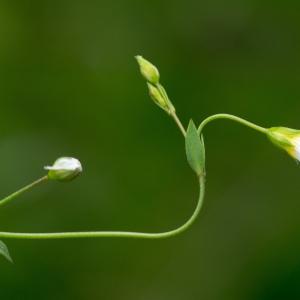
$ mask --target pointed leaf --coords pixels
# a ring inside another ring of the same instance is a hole
[[[205,174],[205,160],[206,162],[205,154],[206,156],[205,148],[204,137],[202,133],[201,135],[201,141],[202,147],[201,156],[201,160],[203,163],[203,170]]]
[[[190,120],[186,135],[185,142],[186,150],[186,154],[188,162],[191,167],[196,173],[199,176],[203,174],[204,173],[205,163],[205,150],[204,146],[203,137],[200,138],[198,134],[197,129],[193,121],[191,120]]]
[[[6,259],[12,263],[13,261],[10,255],[7,247],[4,242],[0,241],[0,255],[3,255]]]

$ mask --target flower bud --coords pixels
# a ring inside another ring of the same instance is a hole
[[[140,67],[140,71],[144,78],[149,82],[155,85],[156,84],[159,82],[159,72],[157,68],[151,63],[147,60],[143,58],[144,57],[137,55],[139,56],[135,56],[136,59]]]
[[[163,109],[167,111],[168,111],[168,105],[165,99],[160,92],[156,87],[149,83],[147,83],[149,92],[149,94],[152,100],[159,106]]]
[[[273,127],[269,129],[268,130],[267,134],[269,138],[275,145],[284,150],[291,156],[299,161],[300,161],[300,130],[290,129],[292,128],[280,127]]]
[[[72,180],[78,176],[82,171],[82,166],[79,160],[75,158],[67,157],[61,157],[54,162],[53,166],[45,166],[44,169],[49,171],[48,172],[48,178],[52,180],[64,181],[68,181]]]

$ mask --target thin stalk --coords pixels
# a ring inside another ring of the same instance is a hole
[[[56,239],[79,238],[91,238],[108,237],[112,238],[114,237],[127,238],[150,239],[161,239],[171,237],[179,234],[187,230],[195,221],[201,209],[205,193],[205,176],[202,174],[199,178],[199,198],[195,210],[191,216],[184,224],[177,228],[169,231],[158,233],[133,232],[119,231],[97,231],[69,232],[47,233],[29,233],[7,232],[0,232],[0,238],[21,239]],[[217,119],[227,119],[238,122],[246,126],[263,133],[267,133],[267,129],[256,125],[255,124],[235,116],[227,114],[216,114],[205,119],[200,125],[198,129],[198,133],[201,134],[205,125],[210,122]],[[0,201],[0,205],[7,203],[32,187],[46,180],[48,176],[46,176],[23,188]],[[182,133],[185,137],[186,132],[182,124],[174,111],[171,115]]]
[[[25,192],[34,187],[46,181],[47,181],[48,177],[46,176],[43,177],[26,186],[13,193],[6,197],[1,200],[0,201],[0,206],[3,206],[7,204]]]
[[[263,127],[257,125],[253,123],[239,117],[233,115],[227,114],[217,114],[210,116],[203,120],[199,126],[198,129],[198,133],[200,134],[205,126],[207,124],[212,121],[219,119],[226,119],[234,121],[242,124],[248,127],[265,134],[267,133],[267,129]]]
[[[7,232],[0,232],[0,238],[15,239],[56,239],[79,238],[92,238],[109,237],[113,238],[115,237],[128,238],[151,239],[161,239],[171,237],[179,234],[188,229],[195,221],[200,211],[202,206],[205,193],[205,176],[201,175],[198,179],[199,179],[199,196],[197,204],[195,209],[193,213],[189,219],[182,225],[175,229],[169,231],[158,233],[133,232],[119,231],[94,231],[72,232],[44,233],[29,233]],[[46,176],[27,186],[2,200],[2,203],[6,203],[11,200],[18,196],[32,187],[42,182],[48,178]],[[181,122],[177,116],[174,110],[171,114],[177,125],[185,138],[186,132]]]
[[[187,230],[195,221],[200,211],[202,206],[205,193],[205,180],[204,176],[199,176],[199,198],[195,209],[192,215],[184,224],[177,228],[169,231],[158,233],[131,232],[115,231],[98,231],[76,232],[47,233],[28,233],[6,232],[0,232],[0,238],[13,239],[59,239],[82,238],[98,238],[103,237],[116,238],[114,237],[123,238],[153,239],[159,239],[168,238],[179,234]]]
[[[186,131],[180,120],[176,114],[176,112],[173,112],[170,114],[173,119],[177,125],[184,137],[186,136]]]
[[[182,133],[185,138],[186,135],[186,131],[180,120],[176,114],[176,110],[168,96],[166,91],[163,86],[159,83],[155,85],[156,86],[164,99],[166,101],[168,108],[168,110],[167,111],[174,120],[178,127]]]

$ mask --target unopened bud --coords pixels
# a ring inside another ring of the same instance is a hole
[[[167,111],[168,111],[168,107],[167,103],[165,99],[160,92],[156,87],[149,83],[147,83],[149,92],[149,94],[152,100],[159,106],[163,109]]]
[[[140,68],[140,71],[144,78],[149,82],[155,85],[156,84],[159,82],[159,72],[157,68],[151,63],[147,60],[143,58],[144,57],[137,55],[139,56],[135,56]]]
[[[292,128],[280,127],[273,127],[269,129],[268,130],[267,134],[270,139],[275,145],[284,150],[291,156],[299,161],[300,161],[300,130],[290,129]]]
[[[48,178],[52,180],[64,181],[68,181],[72,180],[78,176],[82,171],[82,166],[79,160],[75,158],[67,157],[61,157],[54,162],[53,166],[45,166],[44,169],[49,171],[48,172]]]

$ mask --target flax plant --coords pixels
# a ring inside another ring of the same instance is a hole
[[[149,94],[154,103],[169,115],[175,122],[185,141],[185,149],[187,161],[197,177],[199,186],[199,196],[194,210],[189,219],[184,222],[180,227],[163,232],[143,232],[113,231],[90,231],[68,232],[38,233],[8,232],[0,232],[0,239],[57,239],[80,238],[102,238],[107,237],[145,239],[161,239],[175,236],[187,230],[195,221],[201,210],[205,193],[205,180],[206,176],[205,167],[205,148],[203,134],[203,130],[206,125],[211,122],[220,119],[224,119],[239,123],[256,131],[266,136],[275,145],[285,151],[296,160],[300,161],[300,131],[284,127],[278,127],[264,128],[246,120],[236,116],[222,113],[213,115],[206,118],[196,127],[194,121],[190,120],[188,126],[184,126],[177,115],[176,110],[160,80],[160,75],[158,69],[152,63],[140,56],[136,56],[140,71],[146,82]],[[82,171],[82,167],[79,159],[68,157],[61,157],[55,161],[52,166],[46,166],[45,169],[48,173],[39,179],[4,198],[0,202],[0,207],[8,204],[24,193],[37,186],[52,180],[67,182],[76,178]],[[7,246],[3,241],[0,241],[0,254],[12,262]]]

